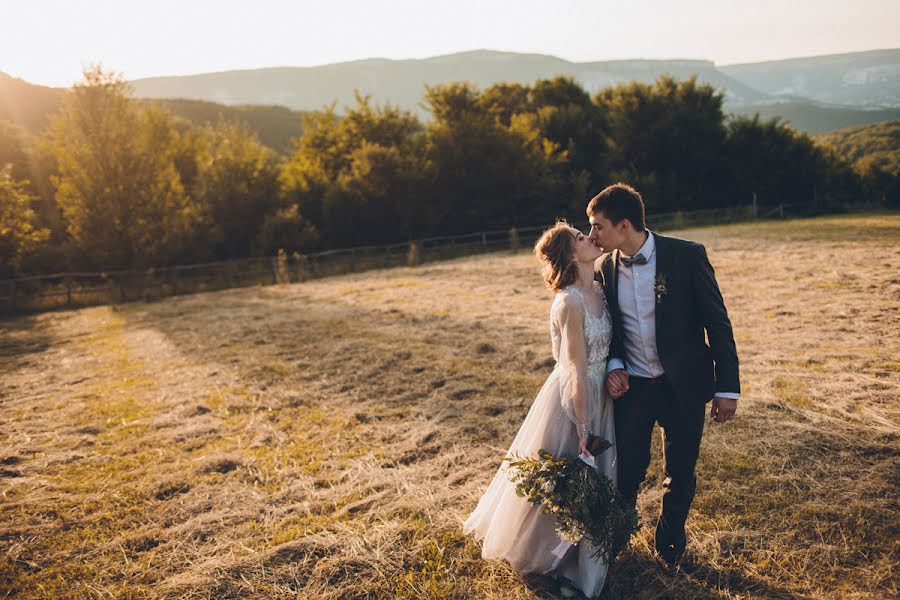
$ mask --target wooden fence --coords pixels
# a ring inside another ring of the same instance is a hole
[[[487,231],[460,235],[425,238],[398,244],[340,249],[303,255],[280,252],[278,256],[214,262],[156,269],[111,271],[100,273],[71,272],[18,278],[0,282],[0,312],[11,314],[144,300],[148,301],[169,296],[245,286],[300,282],[310,279],[380,268],[415,265],[427,262],[486,252],[530,248],[547,225],[515,229]],[[685,227],[769,218],[780,218],[805,215],[805,205],[779,205],[775,207],[748,206],[653,215],[648,224],[654,230],[673,230]]]

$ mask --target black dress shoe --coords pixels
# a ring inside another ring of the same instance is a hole
[[[678,551],[672,545],[664,548],[657,548],[657,556],[667,570],[677,570],[683,556],[683,551]]]

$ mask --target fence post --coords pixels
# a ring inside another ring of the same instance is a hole
[[[273,257],[271,260],[271,265],[272,283],[273,285],[277,283],[277,259]]]
[[[779,214],[780,218],[784,219],[784,207],[783,203],[781,204],[779,204]]]
[[[171,268],[172,294],[173,296],[178,294],[177,285],[177,268]]]
[[[14,312],[16,308],[16,298],[17,288],[15,280],[10,281],[10,307]]]
[[[417,242],[410,240],[407,255],[407,266],[410,267],[416,266],[422,262],[422,254],[420,246]]]
[[[486,234],[487,233],[483,232],[481,234],[482,248],[486,250],[487,249],[487,245]]]
[[[71,277],[66,277],[64,281],[65,281],[67,299],[66,303],[67,307],[72,307],[72,282]]]
[[[758,211],[757,196],[756,192],[753,193],[752,212],[752,217],[755,221],[758,217]]]
[[[514,225],[509,231],[508,236],[510,249],[513,253],[517,252],[520,246],[520,238],[518,230]]]
[[[233,276],[234,264],[232,259],[229,259],[225,265],[226,287],[230,288],[234,287],[234,280]]]
[[[356,251],[355,249],[351,249],[351,254],[350,269],[351,273],[356,271]]]

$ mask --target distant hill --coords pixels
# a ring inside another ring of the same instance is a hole
[[[221,118],[242,121],[255,131],[263,144],[280,153],[289,153],[292,147],[291,139],[300,135],[303,112],[279,106],[228,106],[205,101],[177,99],[151,100],[138,99],[140,103],[160,105],[174,115],[183,118],[196,125],[214,124]],[[50,115],[58,110],[66,90],[35,85],[0,72],[0,121],[9,121],[28,134],[40,135],[48,123]]]
[[[281,154],[289,154],[293,148],[291,140],[301,134],[304,111],[293,110],[282,106],[270,106],[252,105],[229,106],[205,101],[180,99],[166,99],[164,100],[140,100],[145,103],[158,105],[171,113],[199,126],[206,124],[215,125],[220,117],[230,121],[242,121],[256,133],[261,143]]]
[[[49,115],[57,110],[64,94],[65,89],[53,88],[32,84],[4,73],[0,71],[0,121],[10,121],[30,133],[39,133],[46,126]]]
[[[354,90],[371,95],[377,103],[389,102],[424,116],[426,111],[422,104],[424,86],[459,81],[469,81],[483,88],[502,81],[530,84],[538,79],[564,75],[572,76],[590,92],[621,82],[634,80],[649,83],[665,72],[682,79],[697,73],[699,81],[724,89],[730,101],[745,104],[763,101],[766,96],[717,70],[712,62],[697,60],[634,60],[576,63],[549,56],[480,50],[424,59],[408,60],[371,59],[313,67],[288,67],[233,71],[186,76],[140,79],[132,82],[137,96],[148,98],[193,98],[229,104],[278,104],[301,110],[316,110],[335,102],[341,107],[354,104]]]
[[[228,104],[278,104],[297,109],[315,110],[336,101],[339,107],[352,104],[354,89],[372,95],[375,102],[389,102],[424,115],[421,102],[425,85],[467,80],[483,87],[502,81],[530,83],[537,79],[563,75],[572,76],[591,92],[616,83],[632,81],[651,82],[664,72],[683,79],[697,73],[699,81],[723,89],[729,106],[763,105],[792,99],[843,105],[847,108],[900,107],[900,50],[895,49],[721,67],[704,60],[627,60],[575,63],[551,56],[479,50],[423,59],[407,60],[370,59],[313,67],[287,67],[218,72],[186,76],[140,79],[133,82],[137,96],[153,98],[180,97],[200,99]]]
[[[814,136],[816,143],[831,146],[853,163],[865,160],[881,165],[886,172],[900,178],[900,119],[872,124],[846,128]]]
[[[719,71],[767,95],[783,97],[801,97],[818,102],[851,106],[900,108],[900,49],[891,49],[764,62],[760,63],[731,65],[718,67]]]
[[[767,120],[778,116],[794,128],[812,135],[818,134],[852,126],[868,124],[900,118],[900,108],[868,110],[849,108],[820,106],[808,101],[796,101],[776,104],[748,106],[729,106],[725,110],[732,114],[750,116],[758,112],[761,118]]]

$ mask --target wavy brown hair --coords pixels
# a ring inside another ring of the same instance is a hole
[[[578,273],[578,268],[574,258],[574,247],[572,235],[568,228],[572,226],[566,220],[560,220],[542,234],[534,246],[534,253],[544,264],[543,275],[547,285],[551,290],[557,292],[576,281]]]

